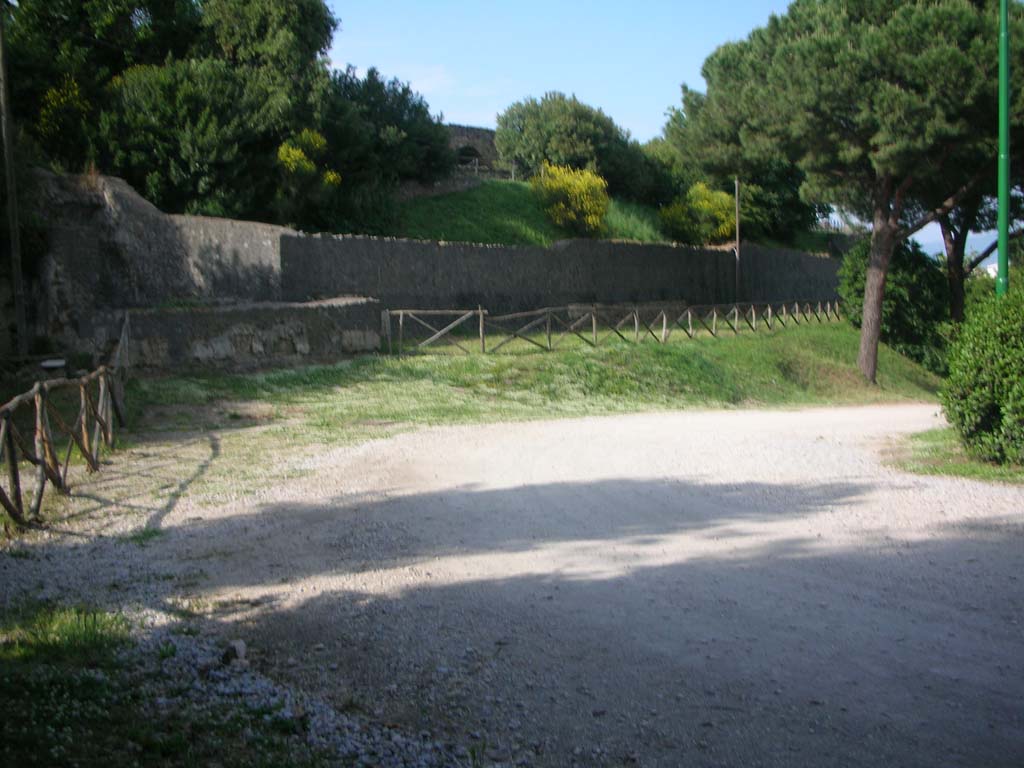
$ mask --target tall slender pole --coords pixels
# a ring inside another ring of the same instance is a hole
[[[998,190],[999,201],[998,218],[998,275],[996,283],[997,295],[1002,296],[1007,293],[1009,286],[1008,266],[1009,258],[1010,161],[1010,77],[1008,12],[1009,0],[1000,0],[999,91],[999,145]]]
[[[27,327],[22,272],[17,192],[14,166],[13,137],[13,124],[9,112],[8,82],[4,38],[4,17],[6,13],[6,2],[0,1],[0,132],[2,136],[7,196],[7,201],[10,235],[11,259],[17,341],[17,349],[19,357],[26,357],[28,349]]]
[[[739,302],[740,296],[740,182],[737,175],[735,179],[735,300]]]

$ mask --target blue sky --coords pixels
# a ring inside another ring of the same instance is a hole
[[[720,44],[740,39],[788,6],[787,0],[721,0],[709,3],[690,0],[635,0],[631,3],[597,0],[587,3],[558,0],[479,1],[457,0],[377,0],[361,3],[327,0],[341,23],[330,54],[336,68],[352,64],[362,72],[374,65],[387,77],[397,76],[423,94],[435,113],[442,112],[447,122],[493,127],[496,115],[517,100],[554,90],[572,94],[589,104],[600,107],[641,142],[657,136],[665,120],[665,110],[679,103],[681,83],[704,89],[700,71],[704,59]],[[937,227],[929,227],[918,238],[930,253],[942,250]],[[972,246],[983,247],[989,240],[980,237]]]
[[[530,0],[478,2],[451,0],[378,0],[361,3],[328,0],[341,24],[331,55],[336,66],[378,67],[384,74],[409,81],[448,122],[494,127],[495,115],[516,100],[554,90],[575,94],[583,101],[600,107],[642,142],[659,134],[667,107],[677,104],[683,81],[703,88],[699,70],[703,61],[720,43],[745,37],[750,30],[765,23],[772,12],[785,11],[786,0],[737,0],[715,3],[660,0],[575,2]]]

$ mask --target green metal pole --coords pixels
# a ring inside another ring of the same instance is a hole
[[[1010,78],[1008,12],[1009,0],[1000,0],[999,127],[999,151],[998,184],[999,205],[998,216],[998,273],[996,288],[997,295],[1002,296],[1007,293],[1009,285],[1008,268],[1009,246],[1010,169],[1010,136],[1009,132],[1010,114]]]

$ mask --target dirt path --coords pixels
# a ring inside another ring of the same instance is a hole
[[[890,437],[939,423],[933,405],[783,411],[696,412],[428,430],[333,453],[317,462],[316,475],[215,509],[179,504],[160,519],[167,534],[129,561],[101,543],[64,548],[104,580],[108,568],[155,574],[135,599],[168,602],[188,593],[209,606],[208,614],[257,649],[259,663],[273,674],[384,719],[443,733],[470,744],[489,760],[538,765],[1021,765],[1024,756],[1024,490],[952,479],[915,477],[886,468],[879,459]]]

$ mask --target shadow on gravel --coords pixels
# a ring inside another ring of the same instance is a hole
[[[846,542],[818,531],[822,514],[841,520],[872,487],[859,483],[782,484],[609,480],[485,490],[470,487],[379,501],[347,496],[312,505],[266,505],[251,514],[184,522],[147,549],[145,561],[96,556],[99,549],[133,546],[122,542],[40,542],[30,548],[35,561],[0,561],[5,581],[43,570],[50,554],[83,559],[97,583],[122,582],[116,603],[132,599],[166,610],[187,597],[212,600],[203,617],[252,644],[257,664],[348,707],[471,742],[475,733],[494,755],[545,765],[915,765],[1020,765],[1024,756],[1023,546],[1021,521],[996,518],[934,529],[934,537],[903,541],[887,530]]]

